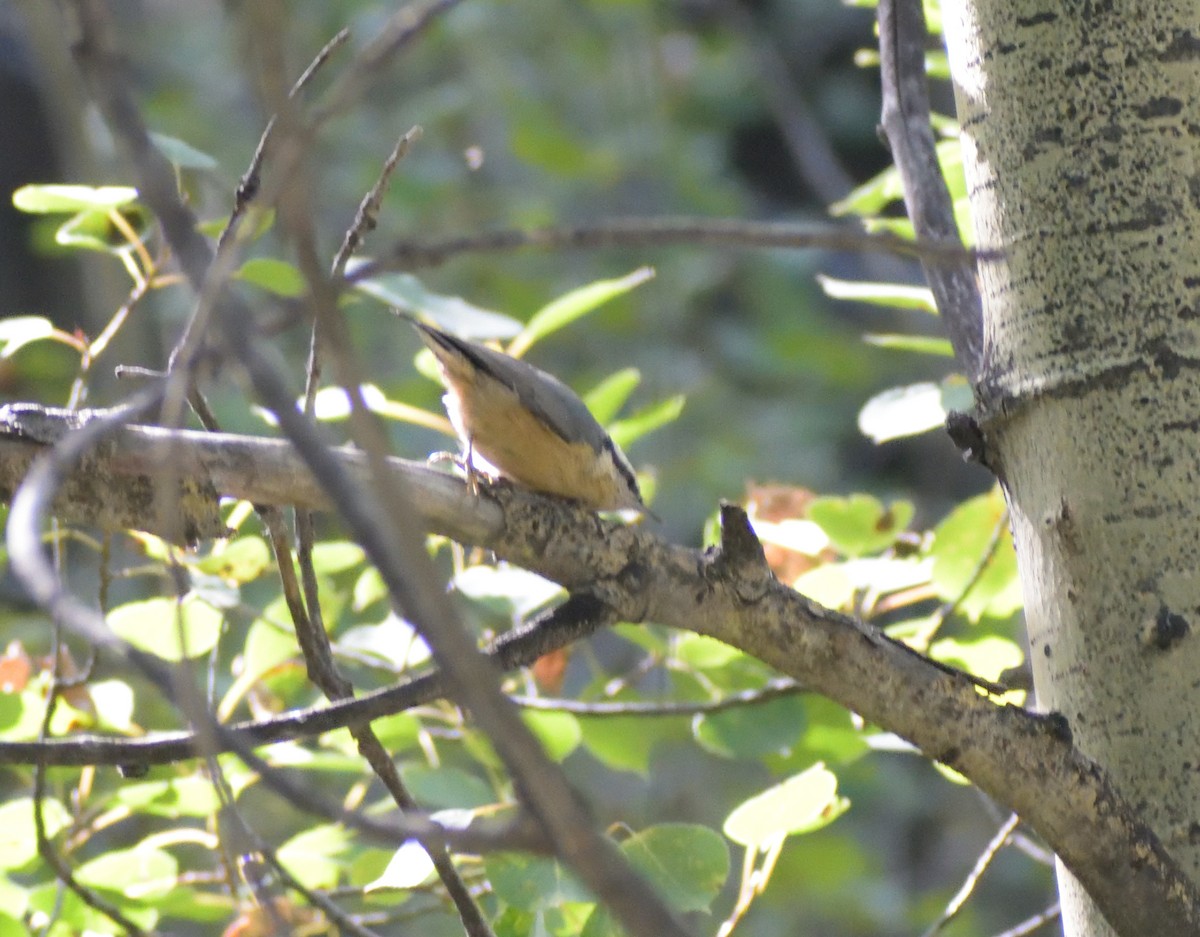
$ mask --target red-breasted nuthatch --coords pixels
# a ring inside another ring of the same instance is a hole
[[[580,398],[560,380],[524,361],[412,320],[426,346],[434,353],[447,393],[442,397],[451,422],[467,448],[468,472],[472,455],[476,452],[502,475],[532,490],[575,500],[594,510],[633,509],[647,513],[633,469],[623,453],[592,415]]]

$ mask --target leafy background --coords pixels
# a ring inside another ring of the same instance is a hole
[[[920,284],[914,265],[878,256],[675,248],[467,256],[419,273],[422,289],[523,320],[569,291],[651,265],[656,275],[537,343],[529,357],[584,391],[628,367],[640,374],[623,416],[683,394],[679,417],[629,445],[632,461],[655,476],[655,508],[671,538],[700,543],[718,497],[741,499],[750,480],[802,487],[831,497],[759,529],[785,549],[818,538],[793,576],[817,599],[868,613],[919,643],[990,678],[1018,661],[1011,549],[1003,542],[976,582],[1003,511],[984,474],[965,466],[940,432],[876,444],[859,429],[860,410],[878,393],[926,382],[862,423],[876,430],[953,391],[949,359],[863,342],[864,333],[937,335],[937,324],[918,302],[857,303],[827,296],[816,277]],[[894,218],[878,124],[878,76],[869,64],[874,12],[819,0],[712,2],[466,0],[386,72],[361,104],[329,124],[313,151],[320,237],[330,256],[398,134],[419,123],[425,134],[401,165],[366,253],[399,237],[421,238],[630,215],[678,214],[822,221],[838,179],[806,177],[794,164],[770,101],[781,88],[762,78],[765,52],[787,65],[786,91],[807,107],[859,192],[845,207]],[[760,863],[779,844],[753,823],[756,796],[796,805],[788,836],[740,934],[919,934],[940,912],[1003,817],[979,795],[821,699],[791,695],[705,717],[585,717],[531,709],[530,719],[629,853],[698,858],[661,881],[700,934],[713,932],[736,904],[747,842]],[[253,4],[119,3],[126,45],[151,127],[212,157],[211,167],[181,169],[181,179],[201,216],[220,220],[266,120],[245,63],[255,57]],[[86,810],[51,809],[59,832],[83,830],[71,848],[94,882],[186,932],[213,933],[238,913],[218,887],[183,887],[177,873],[214,867],[202,844],[158,846],[165,830],[205,830],[213,821],[212,791],[191,765],[130,783],[102,770],[87,780]],[[6,334],[0,388],[5,398],[63,403],[80,360],[68,336],[98,334],[130,288],[112,249],[86,255],[54,243],[64,215],[6,213],[0,314],[48,317],[66,337],[27,343]],[[12,111],[21,145],[0,151],[3,184],[129,182],[95,116],[82,104],[54,9],[22,1],[0,18],[6,65],[0,105]],[[249,521],[241,541],[188,558],[192,586],[223,624],[201,610],[189,651],[213,649],[222,710],[237,715],[310,701],[262,544]],[[711,641],[624,625],[571,655],[560,691],[517,677],[515,692],[609,701],[708,701],[768,684],[768,669]],[[403,903],[425,933],[455,933],[455,921],[426,891],[395,889],[421,879],[416,865],[289,810],[228,764],[239,803],[316,887],[383,882],[361,905],[371,913]],[[419,800],[435,808],[479,808],[511,796],[486,743],[449,707],[426,707],[380,727]],[[358,686],[384,685],[415,654],[404,625],[386,615],[372,574],[329,524],[319,566],[333,635]],[[497,855],[472,868],[503,933],[603,933],[607,924],[551,863]],[[368,370],[384,396],[437,410],[438,389],[413,366],[419,342],[378,303],[361,296],[346,308]],[[112,364],[161,365],[191,305],[181,288],[155,289],[124,325],[87,381],[93,406],[118,397]],[[1050,891],[1048,870],[1009,849],[947,934],[991,934],[1040,909]],[[444,545],[440,554],[480,632],[504,630],[550,596],[517,572],[458,562]],[[290,75],[344,24],[360,47],[394,9],[389,3],[296,1],[285,5]],[[119,732],[174,725],[171,709],[119,674],[108,673],[58,729],[93,726]],[[272,754],[349,797],[364,780],[347,736]],[[164,616],[154,572],[113,583],[114,622],[139,635]],[[54,905],[55,888],[34,855],[8,850],[9,916]],[[47,649],[44,620],[13,592],[0,629],[35,655]],[[37,669],[4,718],[6,738],[29,737],[39,714]],[[271,432],[233,386],[213,398],[227,430]],[[30,773],[10,770],[2,782],[13,829],[27,838]],[[448,444],[436,432],[395,422],[395,451],[417,457]],[[120,543],[116,562],[161,569],[165,548],[146,539]],[[71,550],[71,576],[93,594],[98,558],[87,546]],[[276,338],[299,375],[308,335],[298,324]],[[66,805],[86,779],[67,771],[51,774],[55,804]],[[271,229],[252,248],[257,259],[288,258],[288,248]],[[69,933],[89,916],[68,902],[56,932]],[[160,886],[130,899],[129,868]],[[940,602],[955,603],[942,631],[930,625]],[[94,819],[127,806],[132,817],[105,827]],[[315,83],[313,97],[337,75],[337,59]],[[283,274],[269,267],[264,280],[278,294]]]

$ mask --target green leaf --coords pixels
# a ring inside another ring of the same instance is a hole
[[[705,826],[690,824],[672,823],[652,826],[621,842],[621,849],[632,865],[646,877],[669,905],[681,912],[707,911],[728,877],[730,862],[728,846],[719,834]]]
[[[1007,618],[1023,605],[1015,553],[1008,524],[1004,524],[993,556],[968,592],[963,594],[982,561],[998,524],[1002,522],[1005,510],[1003,498],[998,489],[994,489],[960,504],[935,530],[930,553],[934,560],[932,580],[938,595],[943,601],[957,602],[958,610],[974,623],[983,617]]]
[[[74,891],[64,891],[60,882],[52,883],[34,888],[29,895],[29,910],[46,916],[57,923],[51,930],[49,937],[90,937],[117,933],[110,918],[89,906]],[[158,901],[148,904],[122,903],[121,912],[142,930],[153,931],[159,919]]]
[[[650,719],[642,717],[609,716],[601,717],[581,716],[579,720],[583,735],[583,744],[596,758],[611,768],[647,775],[649,771],[650,756],[659,742],[665,739],[687,737],[686,720],[681,717]]]
[[[329,889],[339,884],[346,858],[354,842],[353,834],[343,827],[332,824],[322,824],[307,830],[291,838],[278,849],[278,858],[305,887],[316,889]]]
[[[641,267],[627,275],[616,279],[598,280],[569,292],[552,301],[535,313],[509,347],[508,352],[519,357],[537,341],[563,328],[615,298],[625,294],[653,277],[656,273],[652,267]]]
[[[871,398],[860,411],[858,421],[860,431],[877,443],[918,434],[944,426],[946,415],[952,410],[968,411],[973,403],[973,395],[969,386],[961,376],[953,375],[936,384],[927,382],[889,389]]]
[[[510,317],[475,305],[459,297],[441,295],[428,290],[418,278],[409,274],[389,274],[355,282],[355,290],[411,314],[429,316],[440,327],[467,339],[506,338],[520,333],[521,323]],[[351,274],[360,261],[347,265],[347,272]]]
[[[272,228],[276,219],[275,209],[258,206],[252,203],[245,216],[240,231],[240,237],[248,242],[256,241]],[[217,238],[225,231],[229,221],[228,217],[222,217],[201,222],[196,226],[199,232],[211,238]]]
[[[168,160],[179,169],[187,169],[209,171],[219,168],[219,163],[215,158],[178,138],[151,131],[150,136],[153,142]]]
[[[578,719],[570,713],[538,710],[523,710],[522,715],[523,720],[541,743],[548,757],[553,761],[560,762],[579,746],[582,738],[582,731]]]
[[[33,799],[26,796],[8,801],[0,807],[0,869],[19,869],[37,857],[37,850]],[[47,798],[43,803],[43,814],[47,837],[52,838],[70,823],[70,815],[59,801]]]
[[[500,852],[484,857],[484,870],[496,896],[507,905],[525,911],[550,910],[564,903],[594,901],[593,897],[565,867],[555,860],[513,853]]]
[[[37,214],[54,213],[74,213],[86,211],[106,211],[129,205],[137,199],[138,193],[135,188],[122,186],[107,186],[95,187],[83,185],[35,184],[20,187],[12,195],[13,205],[20,211]]]
[[[852,214],[860,216],[876,216],[893,202],[903,198],[903,189],[898,170],[891,166],[855,189],[847,196],[830,207],[830,212],[836,216]],[[957,140],[942,140],[936,146],[938,161],[944,173],[956,169],[961,173],[961,146]]]
[[[249,628],[243,653],[243,671],[239,678],[239,682],[244,681],[253,682],[283,663],[296,658],[300,650],[294,634],[266,620],[258,619]]]
[[[742,651],[714,638],[692,633],[682,634],[674,647],[675,656],[678,661],[696,669],[707,670],[725,666],[745,656]]]
[[[785,755],[801,740],[805,725],[805,709],[803,700],[796,696],[789,696],[750,706],[735,706],[722,711],[701,715],[694,720],[693,730],[697,741],[703,748],[721,757],[732,758],[758,759],[770,754]]]
[[[371,721],[371,728],[380,741],[393,755],[416,747],[419,743],[422,725],[419,719],[410,713],[400,712]]]
[[[433,767],[421,764],[410,764],[401,769],[403,780],[415,798],[423,805],[431,809],[452,808],[476,808],[496,803],[497,797],[491,786],[474,775],[453,766]]]
[[[845,498],[833,497],[818,498],[809,506],[808,517],[823,529],[837,550],[851,557],[882,551],[892,544],[905,529],[913,516],[914,507],[909,501],[896,501],[887,507],[870,495],[856,494]]]
[[[355,568],[364,562],[366,554],[362,547],[350,541],[325,541],[314,545],[312,558],[314,567],[317,572],[330,576]]]
[[[420,886],[430,878],[434,871],[433,862],[426,850],[416,842],[407,842],[396,851],[380,876],[365,886],[364,891],[368,893],[383,890],[406,890]]]
[[[101,726],[111,731],[133,733],[136,728],[133,723],[134,695],[132,687],[122,680],[113,679],[89,684],[90,694],[99,718]]]
[[[272,565],[272,557],[270,549],[260,536],[246,535],[232,540],[225,544],[223,549],[199,560],[195,565],[203,573],[218,577],[223,580],[243,584],[254,580]]]
[[[0,319],[0,359],[7,359],[23,347],[32,343],[50,338],[55,334],[55,327],[48,319],[38,316],[15,316]]]
[[[847,810],[849,802],[837,796],[837,777],[820,762],[808,769],[746,800],[731,812],[724,825],[724,833],[732,840],[748,848],[765,849],[780,838],[813,831],[826,825]]]
[[[374,624],[355,625],[347,629],[338,639],[337,648],[341,653],[350,650],[377,657],[384,665],[396,671],[416,667],[427,662],[431,656],[428,646],[411,624],[389,611],[382,621]]]
[[[126,233],[114,225],[108,211],[90,210],[78,213],[61,225],[56,232],[55,241],[62,246],[94,250],[109,254],[115,254],[129,250],[130,244]],[[123,214],[135,231],[142,227],[145,220],[137,210],[137,205],[124,210]]]
[[[614,442],[624,450],[636,440],[658,428],[676,420],[682,412],[686,399],[683,395],[676,395],[644,408],[628,418],[613,422],[608,428],[609,433]]]
[[[933,659],[947,663],[987,680],[996,681],[1003,672],[1020,665],[1024,659],[1024,652],[1013,640],[997,635],[986,635],[974,638],[946,638],[933,642],[928,653]]]
[[[129,849],[108,852],[79,866],[75,871],[76,879],[86,886],[118,893],[136,901],[151,902],[167,894],[175,887],[178,869],[175,859],[163,850],[139,846]]]
[[[603,425],[611,421],[624,405],[641,380],[641,372],[634,368],[627,368],[614,373],[606,378],[583,396],[584,402],[597,421]]]
[[[378,570],[373,566],[366,567],[356,580],[352,593],[352,607],[354,611],[361,612],[373,604],[387,598],[389,593],[386,584]]]
[[[206,602],[188,596],[180,603],[164,596],[143,601],[127,603],[112,610],[106,618],[111,629],[135,647],[171,661],[177,661],[206,654],[219,640],[223,615]]]
[[[864,342],[875,346],[894,350],[909,351],[917,353],[950,358],[954,356],[953,347],[948,340],[929,336],[877,333],[868,333],[863,336]]]
[[[846,281],[818,274],[817,280],[827,296],[836,299],[853,301],[896,308],[915,309],[936,314],[937,308],[930,288],[891,283],[863,282]]]
[[[220,803],[212,784],[207,778],[194,776],[161,780],[128,783],[117,789],[114,800],[136,812],[177,819],[181,817],[205,817],[213,815],[219,807]]]
[[[466,568],[454,576],[453,586],[461,594],[507,617],[522,618],[562,597],[565,593],[561,586],[532,572],[504,563],[493,565],[478,565]]]
[[[234,276],[239,280],[260,288],[272,294],[286,298],[295,298],[305,294],[307,287],[304,277],[296,267],[285,261],[273,258],[252,258],[243,263]]]

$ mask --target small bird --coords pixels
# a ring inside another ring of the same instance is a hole
[[[592,415],[580,398],[560,380],[524,361],[449,334],[425,323],[410,319],[437,361],[446,392],[442,400],[452,423],[467,449],[468,472],[476,452],[502,475],[532,490],[578,501],[592,510],[635,510],[647,513],[633,469],[623,453]]]

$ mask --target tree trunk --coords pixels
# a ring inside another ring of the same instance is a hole
[[[982,429],[1008,497],[1021,572],[1038,706],[1067,716],[1078,747],[1103,765],[1194,880],[1200,865],[1200,634],[1200,470],[1200,198],[1200,25],[1194,0],[1078,2],[1043,0],[955,0],[943,3],[977,245],[1002,250],[1004,256],[980,262],[985,311],[985,373],[979,389]],[[1070,937],[1112,933],[1081,889],[1060,869],[1064,927]]]

